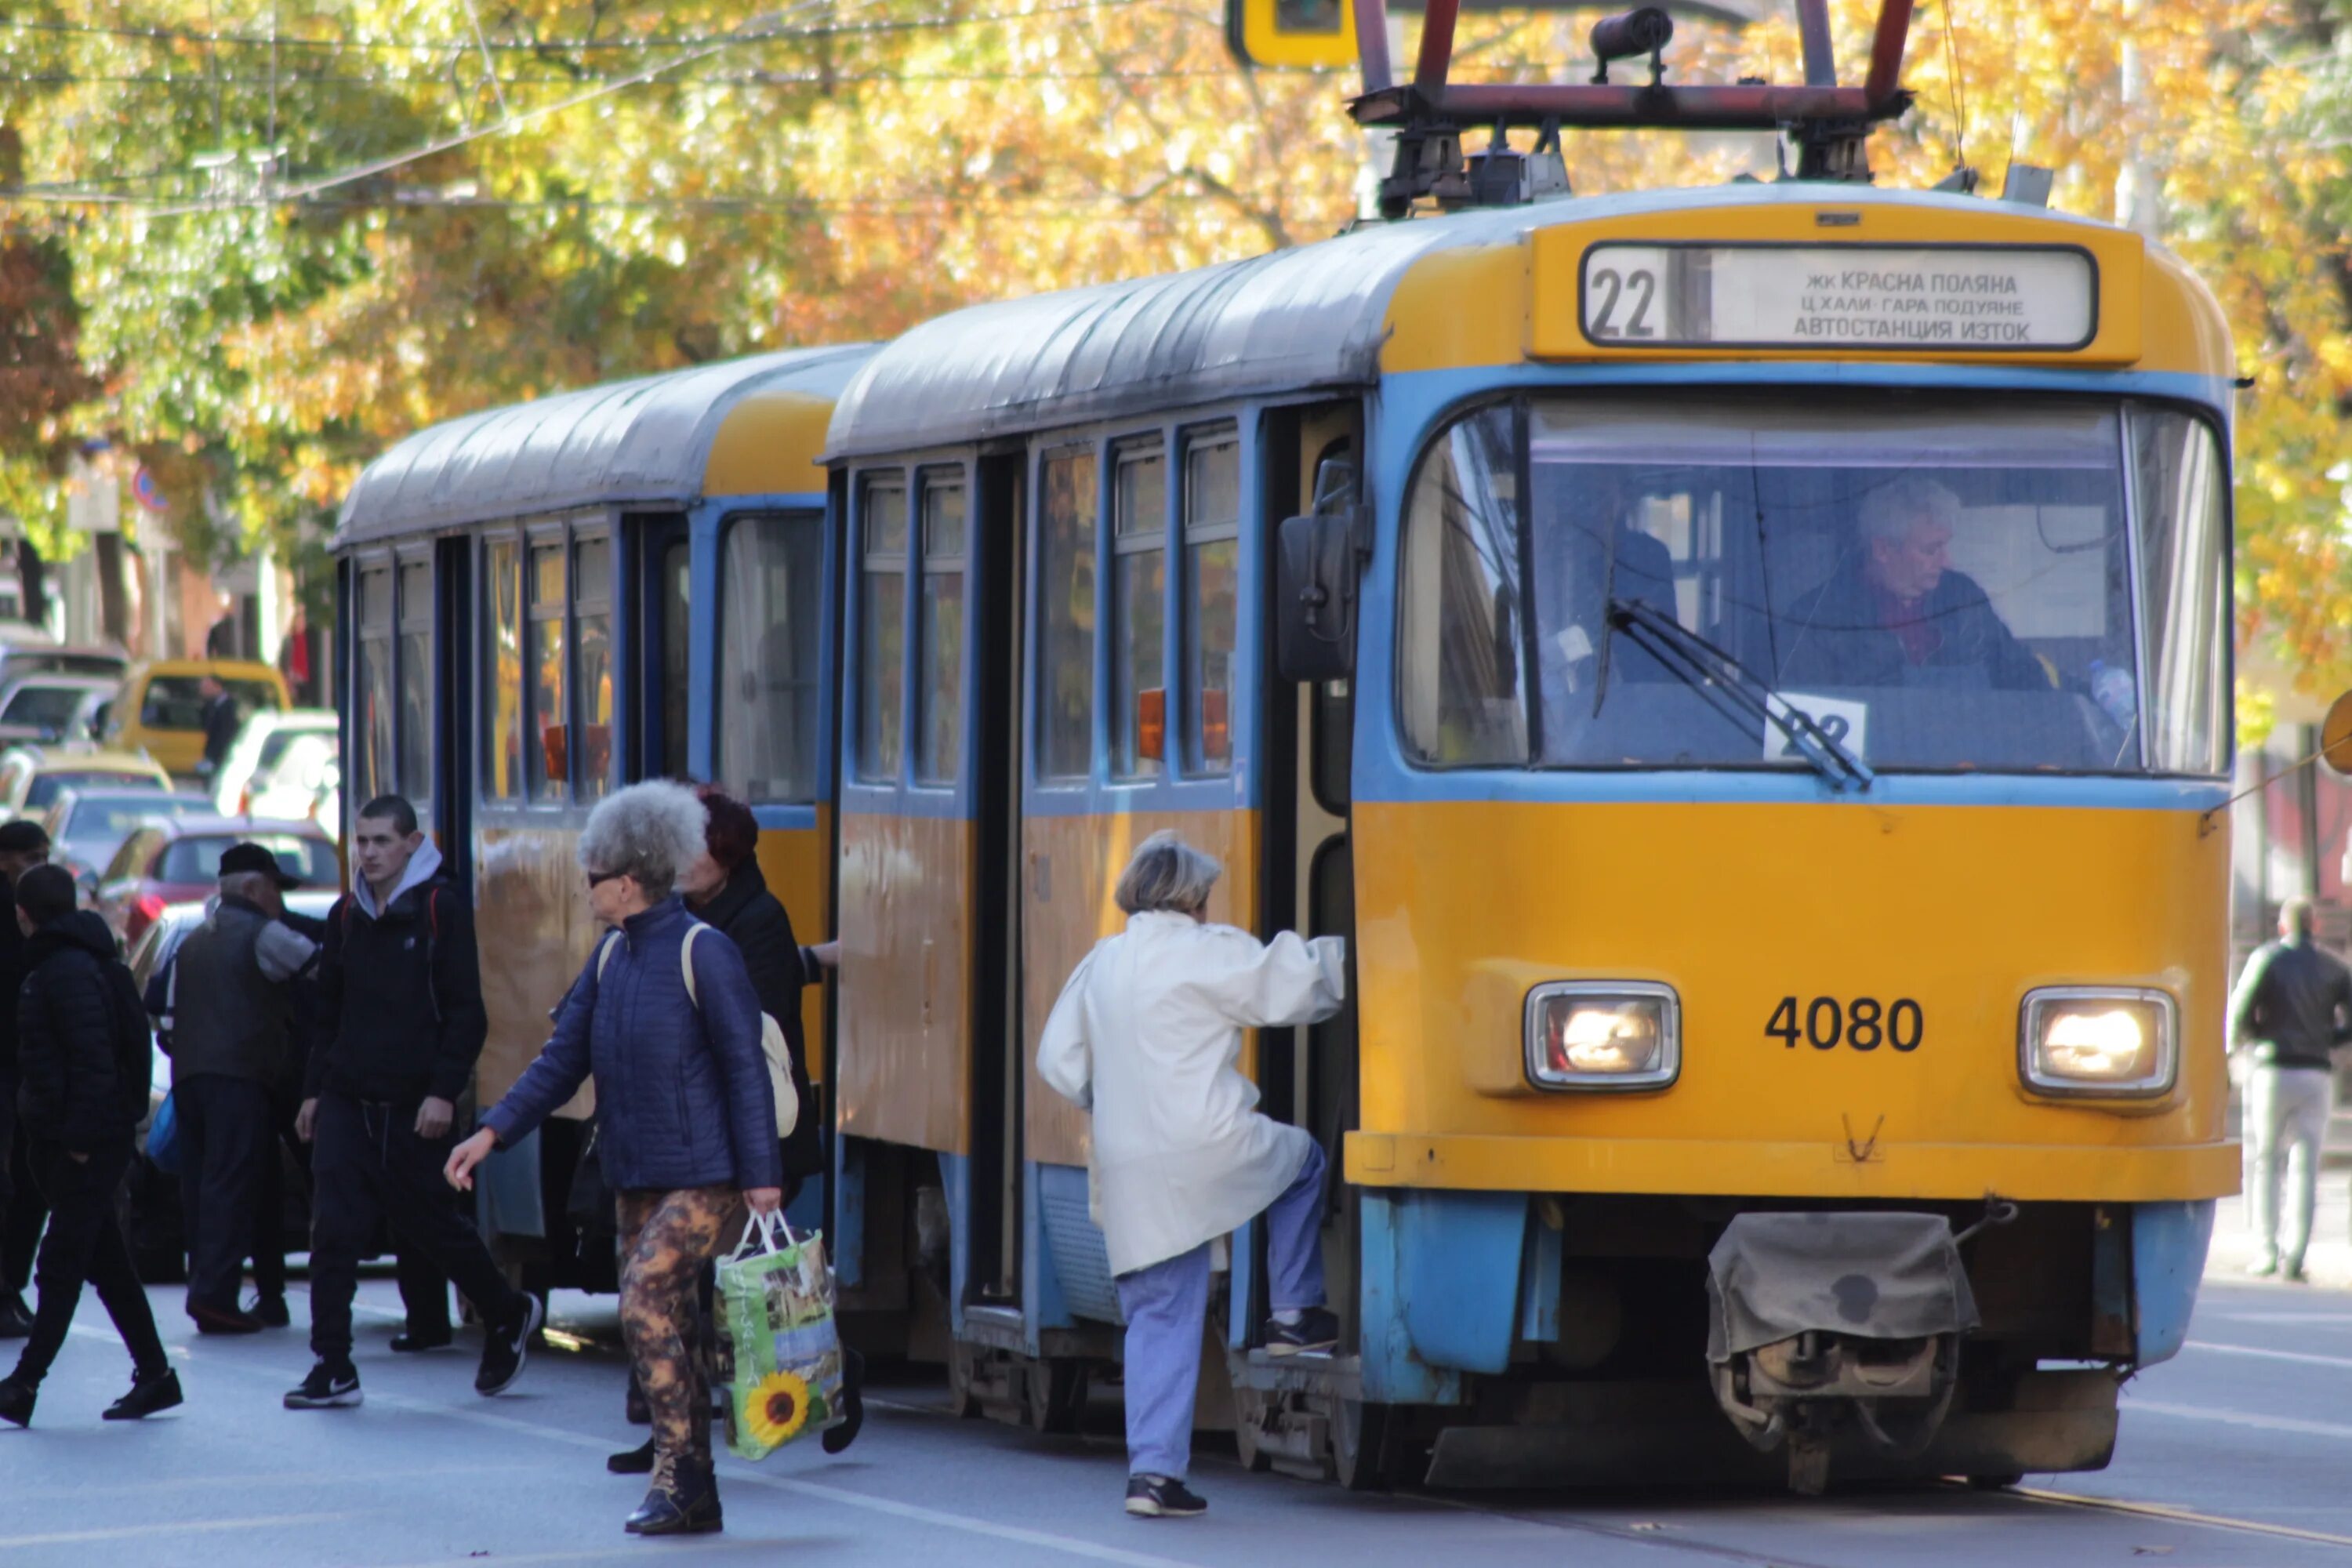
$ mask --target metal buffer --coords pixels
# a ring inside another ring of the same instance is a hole
[[[1449,81],[1460,0],[1428,0],[1412,79],[1397,82],[1388,48],[1388,0],[1351,0],[1365,90],[1349,107],[1360,125],[1396,132],[1396,159],[1379,193],[1382,216],[1400,219],[1423,196],[1447,206],[1508,205],[1566,192],[1558,149],[1562,128],[1776,131],[1797,144],[1799,179],[1865,182],[1871,178],[1863,145],[1873,126],[1906,112],[1913,96],[1897,83],[1914,0],[1883,0],[1866,79],[1860,87],[1838,84],[1826,0],[1797,0],[1807,80],[1800,87],[1748,79],[1733,84],[1667,85],[1664,54],[1675,26],[1665,9],[1648,5],[1596,23],[1591,36],[1598,68],[1589,83],[1459,84]],[[1459,143],[1463,129],[1479,124],[1494,130],[1488,151],[1465,161]],[[1648,56],[1648,82],[1610,81],[1610,64]],[[1538,140],[1529,154],[1510,150],[1507,132],[1534,129]]]

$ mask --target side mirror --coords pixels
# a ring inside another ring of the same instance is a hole
[[[1285,520],[1278,530],[1276,556],[1276,647],[1277,671],[1283,679],[1304,683],[1344,679],[1352,672],[1360,566],[1370,554],[1370,513],[1360,503],[1352,464],[1329,459],[1318,472],[1315,512]]]

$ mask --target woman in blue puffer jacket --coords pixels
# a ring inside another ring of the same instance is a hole
[[[536,1060],[448,1160],[448,1179],[467,1189],[475,1164],[532,1131],[593,1075],[600,1114],[599,1151],[604,1180],[617,1194],[623,1327],[635,1371],[652,1412],[656,1453],[651,1489],[625,1528],[636,1534],[698,1533],[719,1530],[722,1520],[712,1469],[709,1397],[695,1352],[695,1281],[701,1266],[736,1245],[750,1212],[772,1213],[782,1199],[775,1105],[761,1047],[761,1005],[738,950],[718,931],[698,927],[673,890],[677,871],[703,853],[707,811],[689,788],[665,781],[625,787],[596,806],[584,827],[578,850],[593,913],[612,931],[601,940],[560,1010],[551,1037]],[[695,986],[689,994],[683,964],[692,963]]]

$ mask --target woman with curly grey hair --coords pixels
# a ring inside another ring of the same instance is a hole
[[[451,1183],[468,1189],[473,1168],[492,1151],[527,1135],[593,1075],[599,1108],[599,1152],[604,1181],[616,1192],[622,1261],[621,1310],[632,1362],[652,1413],[656,1449],[651,1489],[625,1528],[635,1534],[703,1533],[722,1528],[709,1431],[709,1399],[695,1352],[697,1274],[740,1236],[749,1212],[773,1213],[782,1200],[775,1103],[761,1047],[761,1005],[737,948],[714,931],[688,942],[698,926],[674,890],[679,872],[704,853],[707,811],[689,787],[651,781],[617,791],[594,809],[582,835],[579,856],[593,911],[612,931],[600,942],[560,1009],[551,1037],[537,1059],[447,1161]]]

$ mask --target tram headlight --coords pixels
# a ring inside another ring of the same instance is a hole
[[[2021,1009],[2019,1068],[2028,1087],[2043,1095],[2084,1098],[2150,1098],[2168,1093],[2175,1081],[2177,1057],[2175,1007],[2171,996],[2161,991],[2053,987],[2029,992]]]
[[[1679,1001],[1670,986],[1637,982],[1561,982],[1537,986],[1528,995],[1526,1013],[1527,1072],[1529,1081],[1541,1089],[1559,1090],[1656,1089],[1673,1082],[1679,1073]]]

